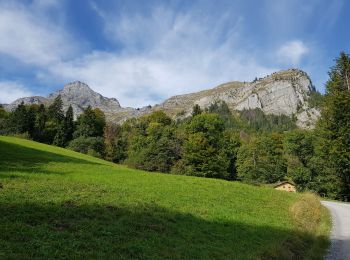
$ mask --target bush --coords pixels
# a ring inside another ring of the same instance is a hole
[[[301,199],[296,202],[291,208],[290,211],[294,222],[297,229],[304,232],[315,233],[321,221],[322,211],[322,206],[320,202],[318,197],[314,194],[310,193],[307,193],[302,195]]]
[[[91,155],[95,157],[102,157],[104,153],[104,147],[103,138],[101,137],[87,137],[81,136],[69,142],[68,148],[77,152],[83,153]]]
[[[11,134],[10,136],[11,136],[22,139],[31,140],[30,136],[28,132],[24,132],[26,133]]]

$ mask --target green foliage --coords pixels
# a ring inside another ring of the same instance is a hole
[[[284,146],[285,157],[287,161],[288,171],[288,175],[296,184],[299,191],[313,191],[317,192],[324,184],[320,181],[318,173],[317,175],[318,170],[315,164],[316,160],[315,143],[317,141],[317,137],[312,132],[303,130],[295,130],[285,133],[283,142]]]
[[[75,139],[81,136],[86,137],[95,137],[102,136],[103,134],[103,130],[105,126],[106,122],[105,117],[102,111],[98,109],[93,109],[89,106],[78,118],[76,124],[76,130],[73,135]]]
[[[175,135],[175,129],[172,125],[171,127],[172,121],[163,111],[157,111],[148,116],[145,117],[140,120],[139,125],[130,136],[130,140],[127,163],[128,164],[137,168],[152,171],[169,172],[175,161],[179,159],[179,142]]]
[[[70,142],[73,138],[73,134],[75,130],[74,118],[73,109],[71,105],[70,105],[66,113],[64,122],[65,126],[65,141],[66,143]]]
[[[58,125],[56,134],[53,141],[53,144],[57,146],[64,147],[73,139],[73,134],[75,127],[74,122],[74,118],[72,106],[69,106],[63,121]]]
[[[104,153],[104,147],[103,138],[101,137],[89,137],[81,136],[69,142],[68,148],[77,152],[88,154],[97,157],[102,157]]]
[[[326,87],[326,93],[323,107],[317,131],[322,141],[327,143],[327,145],[321,152],[321,157],[325,158],[328,166],[327,173],[332,176],[332,179],[338,180],[334,183],[340,183],[340,190],[336,197],[345,200],[350,200],[350,123],[350,56],[342,52],[336,60],[336,63],[329,73],[330,78],[327,82]]]
[[[33,139],[37,141],[45,143],[49,143],[52,138],[51,139],[50,134],[47,128],[48,114],[44,105],[42,103],[37,110],[35,117],[34,126],[34,130]]]
[[[10,131],[13,133],[18,133],[16,134],[28,132],[30,122],[28,122],[27,111],[26,107],[23,102],[17,106],[11,114],[9,119],[10,125]]]
[[[9,114],[1,105],[0,108],[0,135],[4,135],[7,134],[7,133],[9,129],[8,124],[9,124],[8,120]]]
[[[216,101],[210,105],[207,110],[209,113],[213,113],[218,114],[225,124],[225,128],[229,129],[236,129],[240,127],[240,123],[237,120],[233,115],[230,110],[226,102],[222,101]]]
[[[228,179],[232,180],[236,180],[237,178],[237,157],[238,151],[241,145],[241,141],[239,136],[240,135],[233,131],[225,131],[224,136],[224,142],[223,146],[228,160],[228,166],[227,170],[228,174]]]
[[[195,104],[192,109],[192,115],[193,117],[202,113],[202,111],[199,105],[197,104]]]
[[[58,125],[64,120],[63,103],[60,95],[58,95],[54,100],[52,104],[48,107],[48,115],[51,120],[52,120]]]
[[[245,125],[244,130],[251,132],[282,132],[288,130],[295,129],[296,127],[295,119],[291,117],[284,115],[266,115],[261,109],[257,108],[256,109],[244,110],[240,111],[239,114]]]
[[[111,123],[107,123],[104,129],[104,133],[103,138],[104,136],[105,154],[105,159],[111,161],[116,162],[116,163],[124,161],[127,157],[127,138],[125,137],[126,131],[122,131],[124,130],[121,126]]]
[[[194,116],[186,127],[187,131],[188,137],[184,144],[183,161],[185,168],[184,174],[214,178],[228,178],[228,173],[227,171],[229,162],[223,144],[223,133],[225,129],[223,120],[216,114],[206,114],[208,113]]]
[[[310,107],[313,108],[321,109],[324,98],[324,96],[320,93],[316,91],[310,93],[310,96],[308,100],[309,104]]]
[[[249,141],[242,144],[237,155],[237,175],[240,180],[252,183],[274,183],[282,180],[285,178],[287,170],[286,166],[286,162],[283,156],[282,136],[279,134],[266,134],[264,135],[251,137]]]

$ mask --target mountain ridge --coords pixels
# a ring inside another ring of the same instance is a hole
[[[260,109],[267,114],[296,116],[297,120],[297,125],[302,128],[312,128],[319,117],[319,111],[315,108],[310,107],[309,100],[311,93],[316,91],[308,74],[300,69],[289,69],[276,72],[250,82],[244,82],[234,81],[221,84],[213,88],[191,93],[173,96],[167,99],[163,102],[152,107],[148,106],[141,108],[122,107],[116,98],[109,98],[105,97],[91,89],[88,85],[79,81],[75,81],[67,84],[61,89],[45,97],[36,96],[20,98],[10,104],[5,106],[5,109],[10,110],[14,108],[23,101],[26,104],[43,104],[47,105],[51,103],[56,96],[61,95],[64,110],[68,109],[69,105],[72,105],[75,117],[82,113],[85,108],[89,106],[101,109],[106,115],[107,120],[117,123],[121,123],[129,118],[136,117],[159,110],[162,110],[175,119],[184,118],[190,116],[193,106],[197,104],[203,108],[207,108],[213,103],[220,100],[226,102],[231,110]]]

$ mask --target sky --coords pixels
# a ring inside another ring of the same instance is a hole
[[[61,88],[67,83],[78,80],[87,84],[94,90],[107,97],[116,97],[123,106],[140,107],[159,103],[170,96],[211,88],[228,81],[251,81],[256,77],[261,77],[276,71],[291,68],[300,68],[309,74],[317,90],[323,93],[328,71],[341,51],[350,52],[350,0],[260,0],[168,0],[123,0],[0,0],[0,103],[9,103],[20,97],[35,95],[45,96]]]

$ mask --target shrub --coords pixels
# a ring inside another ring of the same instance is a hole
[[[322,206],[318,198],[315,194],[310,193],[306,193],[294,204],[292,206],[290,210],[293,220],[297,229],[304,232],[315,233],[317,228],[318,228],[321,221],[322,211]]]
[[[104,153],[104,147],[103,138],[101,137],[87,137],[81,136],[69,142],[68,148],[77,152],[79,152],[91,155],[97,157],[102,157]]]

